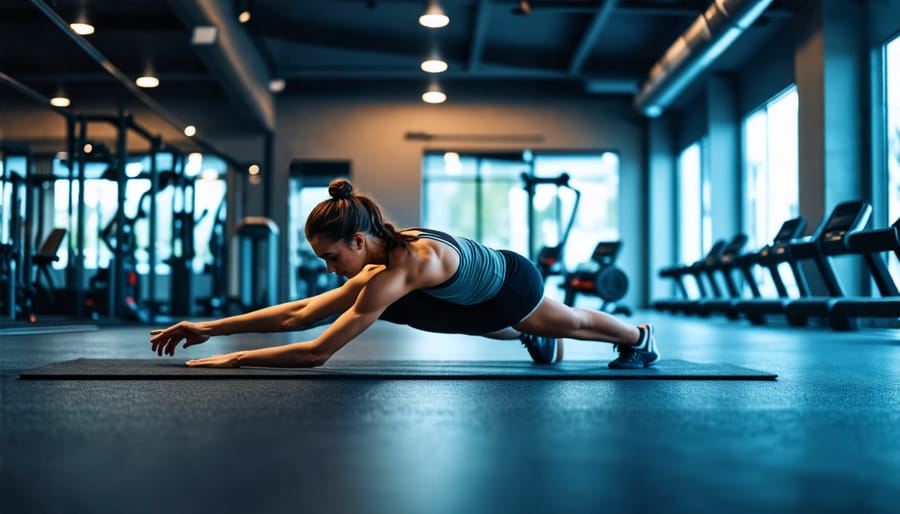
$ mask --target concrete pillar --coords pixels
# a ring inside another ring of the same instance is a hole
[[[677,232],[677,216],[675,208],[675,196],[672,192],[676,190],[675,172],[675,156],[670,123],[668,117],[648,118],[646,126],[647,170],[647,204],[648,208],[646,241],[648,258],[645,269],[648,277],[647,284],[647,297],[650,301],[662,298],[673,298],[676,293],[671,280],[663,280],[658,275],[659,269],[672,265],[676,259],[676,250],[674,236]]]
[[[707,132],[709,140],[707,155],[707,163],[712,193],[711,200],[711,211],[713,222],[713,240],[724,239],[729,240],[741,230],[741,208],[740,185],[742,176],[740,162],[741,149],[740,142],[740,121],[737,114],[737,100],[735,96],[735,88],[731,78],[721,75],[713,75],[706,79],[707,93]]]
[[[868,139],[866,134],[867,94],[865,90],[865,8],[858,3],[839,0],[809,1],[800,17],[807,24],[800,29],[795,56],[795,71],[799,103],[799,213],[807,217],[813,230],[833,207],[842,201],[866,197],[870,187],[865,150]],[[845,290],[850,294],[861,294],[864,280],[863,270],[852,262],[842,261],[834,263]]]

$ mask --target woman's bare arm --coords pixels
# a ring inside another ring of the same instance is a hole
[[[151,349],[161,355],[174,355],[174,351],[180,342],[184,341],[184,348],[205,342],[212,336],[252,332],[273,332],[294,330],[347,310],[353,305],[363,286],[375,270],[366,270],[348,281],[340,287],[313,297],[268,307],[247,313],[211,321],[199,322],[182,321],[165,329],[151,330]]]
[[[412,290],[403,273],[383,272],[375,274],[361,290],[354,304],[342,314],[320,335],[311,341],[254,350],[242,351],[187,362],[188,366],[230,367],[249,366],[288,367],[310,367],[322,365],[337,351],[359,335],[374,323],[388,306]]]

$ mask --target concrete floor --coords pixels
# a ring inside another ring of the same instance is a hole
[[[374,380],[18,381],[18,371],[74,358],[149,358],[148,326],[104,327],[97,331],[35,335],[0,335],[2,513],[253,513],[286,512],[369,513],[473,513],[664,512],[669,513],[896,512],[900,490],[900,331],[869,329],[851,335],[818,328],[756,327],[719,318],[696,319],[640,311],[632,320],[656,322],[657,338],[665,357],[704,362],[723,362],[778,373],[778,381],[561,381],[493,380],[378,381]],[[529,358],[518,343],[428,334],[380,323],[333,358],[340,359],[508,360]],[[179,353],[178,359],[304,339],[309,334],[271,334],[224,337]],[[609,345],[569,341],[568,359],[594,359],[602,364],[614,357]]]

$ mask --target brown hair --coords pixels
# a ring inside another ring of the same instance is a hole
[[[315,206],[308,216],[305,228],[305,234],[308,239],[320,234],[332,241],[341,240],[348,243],[352,241],[353,234],[359,232],[375,236],[384,240],[389,251],[397,247],[405,247],[416,237],[400,234],[391,223],[385,222],[381,209],[377,202],[366,195],[354,192],[352,184],[344,179],[335,179],[329,185],[328,191],[331,197]]]

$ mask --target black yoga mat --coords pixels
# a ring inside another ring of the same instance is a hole
[[[130,359],[77,359],[20,372],[20,379],[83,380],[91,379],[114,380],[267,379],[544,379],[571,380],[652,379],[687,380],[774,380],[778,375],[757,370],[726,364],[713,364],[663,359],[651,368],[636,370],[610,370],[604,361],[566,361],[553,365],[539,365],[526,361],[352,361],[334,360],[321,367],[305,369],[267,368],[256,367],[231,369],[187,368],[182,361],[168,358],[146,360]]]

